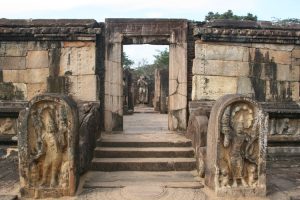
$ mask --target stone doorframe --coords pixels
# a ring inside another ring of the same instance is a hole
[[[123,131],[123,70],[121,64],[121,55],[123,45],[130,44],[146,44],[169,45],[169,105],[168,124],[169,130],[185,130],[187,125],[187,37],[188,21],[184,19],[106,19],[105,22],[106,26],[105,45],[105,90],[104,115],[105,131]]]

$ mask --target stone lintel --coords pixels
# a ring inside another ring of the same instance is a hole
[[[263,21],[254,22],[254,21],[225,20],[224,20],[216,20],[203,24],[199,24],[194,26],[194,36],[204,41],[232,42],[245,43],[263,43],[286,44],[299,44],[300,28],[300,24],[287,24],[285,25],[275,24],[271,22]]]

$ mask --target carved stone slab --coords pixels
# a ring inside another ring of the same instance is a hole
[[[207,138],[207,155],[205,177],[205,184],[207,185],[217,193],[217,196],[233,196],[237,197],[248,196],[266,196],[266,154],[267,144],[268,122],[268,116],[257,102],[251,99],[241,95],[225,95],[217,100],[212,109],[209,120]]]
[[[78,127],[78,113],[76,103],[68,97],[63,95],[49,94],[44,94],[34,97],[28,104],[25,110],[21,111],[18,121],[19,154],[20,176],[20,192],[23,197],[36,198],[43,198],[67,196],[74,195],[76,190],[79,179],[77,169],[77,154],[77,150],[79,140]]]

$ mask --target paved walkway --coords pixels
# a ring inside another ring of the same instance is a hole
[[[157,112],[154,111],[153,108],[147,107],[143,105],[138,105],[140,106],[135,107],[135,111],[133,115],[125,115],[123,120],[124,132],[125,134],[140,133],[152,133],[159,134],[169,132],[168,129],[168,115],[166,114],[161,114]]]

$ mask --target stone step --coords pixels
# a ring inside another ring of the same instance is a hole
[[[196,160],[193,158],[94,158],[91,165],[91,170],[96,171],[188,171],[196,169]]]
[[[193,158],[194,156],[194,152],[193,148],[189,147],[143,147],[139,148],[131,147],[97,147],[95,150],[94,157],[99,158],[147,158],[151,157],[160,158],[165,158],[184,157]]]
[[[107,139],[103,139],[105,140],[101,140],[97,141],[97,146],[102,147],[191,147],[192,145],[191,141],[190,140],[176,141],[168,140],[170,141],[159,141],[155,140],[151,141],[141,140],[125,140]]]

